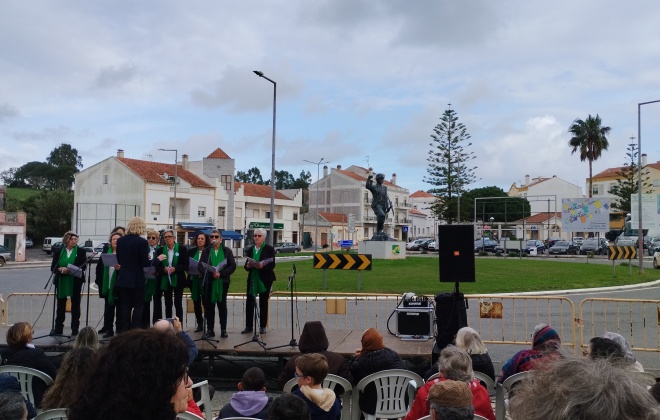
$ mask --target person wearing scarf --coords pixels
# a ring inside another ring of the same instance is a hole
[[[157,285],[163,293],[165,302],[165,314],[166,318],[172,318],[172,304],[174,304],[176,317],[183,320],[183,309],[182,302],[183,290],[187,280],[186,275],[189,265],[189,257],[187,247],[181,246],[176,242],[175,233],[173,230],[165,230],[163,236],[165,240],[165,247],[157,251],[157,256],[162,255],[167,256],[156,266],[156,270],[160,277],[160,285]]]
[[[514,374],[540,368],[545,369],[546,365],[562,357],[561,350],[561,341],[557,332],[551,327],[545,324],[537,324],[532,335],[532,348],[527,350],[522,350],[518,352],[510,359],[506,362],[502,368],[502,374],[498,379],[498,383],[503,383],[506,379]]]
[[[193,302],[195,316],[197,325],[194,332],[202,332],[204,319],[202,309],[202,302],[203,294],[201,276],[198,274],[189,274],[191,298]],[[208,235],[200,231],[196,236],[195,241],[197,246],[197,250],[191,249],[190,252],[190,258],[199,262],[201,255],[205,248],[211,244],[211,241]],[[198,264],[198,271],[201,268]]]
[[[215,319],[215,307],[217,304],[220,321],[221,335],[222,338],[227,338],[227,298],[230,282],[230,275],[236,270],[236,263],[231,249],[223,245],[222,240],[222,235],[219,230],[213,229],[210,235],[212,245],[204,250],[199,260],[209,265],[215,267],[226,261],[225,265],[221,270],[211,274],[206,268],[200,265],[200,273],[204,281],[204,302],[205,314],[207,325],[206,338],[214,337]]]
[[[157,291],[159,290],[156,286],[159,282],[159,278],[156,274],[153,278],[147,278],[145,285],[144,303],[142,315],[141,327],[144,329],[149,328],[150,325],[155,324],[158,320],[162,318],[162,302],[161,304],[162,293],[158,294]],[[150,262],[148,269],[154,268],[159,262],[167,257],[163,254],[160,255],[161,260],[156,258],[159,238],[159,233],[154,230],[149,230],[147,233],[147,240],[149,247],[149,251],[148,258]],[[154,303],[153,318],[150,310],[150,306],[152,299]]]
[[[259,228],[254,230],[254,245],[248,248],[245,255],[258,263],[251,263],[247,258],[244,267],[248,273],[247,284],[246,315],[246,328],[240,333],[244,334],[253,333],[256,297],[259,296],[259,309],[258,307],[260,333],[265,334],[268,321],[268,301],[272,284],[276,280],[274,271],[275,263],[275,251],[273,247],[265,243],[266,234],[264,229]]]
[[[104,300],[105,305],[103,318],[104,320],[103,326],[99,333],[103,335],[103,338],[108,338],[114,336],[113,322],[115,321],[115,313],[117,322],[117,330],[120,331],[120,317],[116,291],[116,281],[120,268],[119,263],[110,268],[105,266],[102,258],[99,258],[95,269],[96,277],[95,282],[99,288],[99,294]],[[109,245],[104,253],[111,254],[116,253],[116,244],[118,239],[123,236],[119,231],[111,234],[109,241]]]
[[[71,331],[73,336],[78,334],[80,320],[81,302],[81,294],[82,286],[85,281],[86,257],[86,253],[83,248],[77,246],[78,240],[78,236],[74,231],[69,231],[64,236],[62,241],[64,245],[58,252],[53,252],[53,257],[51,265],[51,272],[55,274],[53,282],[56,287],[57,308],[56,312],[55,325],[50,335],[62,335],[65,318],[66,301],[68,297],[71,297]],[[69,264],[79,268],[80,277],[75,277],[73,272],[68,269]]]

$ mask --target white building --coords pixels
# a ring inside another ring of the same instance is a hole
[[[408,212],[410,221],[409,237],[416,238],[424,237],[435,238],[437,235],[437,228],[438,222],[432,210],[432,206],[437,199],[434,195],[424,191],[419,190],[409,195],[409,202],[413,208]]]
[[[583,197],[582,188],[577,185],[564,180],[556,176],[550,178],[538,177],[530,179],[530,175],[526,175],[524,184],[517,186],[514,181],[508,192],[509,197],[519,197],[526,198],[530,203],[532,215],[543,212],[548,213],[561,212],[562,199],[570,198],[574,199]]]

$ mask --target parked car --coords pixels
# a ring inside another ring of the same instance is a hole
[[[573,243],[579,246],[581,246],[584,241],[584,237],[579,236],[575,236],[574,238],[573,236]]]
[[[437,251],[437,244],[435,240],[433,240],[429,242],[426,249],[429,251]]]
[[[428,247],[431,242],[435,242],[434,241],[433,239],[427,239],[420,243],[419,246],[419,250],[428,250]]]
[[[105,246],[110,244],[106,243],[108,242],[103,242],[95,247],[87,246],[83,247],[87,254],[87,258],[91,258],[91,262],[97,262],[100,258],[101,253],[102,253]],[[92,254],[93,252],[97,253],[93,255]]]
[[[660,269],[660,251],[656,251],[653,256],[653,267],[657,269]]]
[[[292,242],[281,242],[274,245],[275,253],[279,254],[280,253],[296,253],[301,251],[301,247],[298,245]]]
[[[656,252],[660,252],[660,238],[654,238],[648,249],[648,254],[653,257]]]
[[[565,255],[572,254],[577,255],[579,248],[573,242],[569,241],[562,241],[564,240],[555,242],[553,246],[549,248],[549,254],[567,254]]]
[[[492,239],[488,239],[484,238],[485,239],[478,239],[474,241],[474,247],[475,253],[478,252],[484,251],[485,252],[495,252],[495,248],[500,244],[498,242]]]
[[[560,241],[564,240],[558,237],[552,237],[547,240],[547,247],[550,248],[557,242]]]
[[[420,249],[419,247],[421,243],[425,242],[425,241],[429,239],[425,238],[420,238],[422,239],[417,239],[407,243],[406,245],[406,249],[416,251]]]
[[[616,244],[618,246],[632,246],[637,247],[637,241],[630,239],[619,239],[618,237]]]
[[[62,237],[46,237],[43,242],[42,249],[46,254],[50,255],[52,251],[52,245],[62,240]]]
[[[28,248],[32,248],[34,244],[31,238],[26,238],[25,243],[25,247]]]
[[[0,267],[5,266],[6,262],[10,260],[11,256],[11,254],[10,250],[6,247],[2,245],[0,245]]]
[[[585,255],[591,252],[597,255],[606,254],[608,249],[608,244],[607,240],[603,238],[599,239],[595,238],[589,238],[583,242],[579,249],[580,255]]]
[[[629,241],[633,242],[636,246],[638,243],[638,237],[636,236],[632,236],[626,235],[623,233],[617,237],[614,241],[615,245],[621,245],[619,241],[626,241],[627,246],[628,245],[627,241]]]
[[[546,248],[544,242],[540,240],[528,240],[527,239],[526,244],[524,251],[525,253],[530,254],[532,249],[536,248],[537,255],[538,254],[542,254],[545,252]]]

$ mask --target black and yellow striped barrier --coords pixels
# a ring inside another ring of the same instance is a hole
[[[322,253],[314,253],[314,262],[313,264],[315,269],[332,269],[355,270],[372,270],[372,254],[344,254]]]
[[[608,256],[609,260],[629,259],[633,259],[637,258],[637,248],[634,246],[609,246],[609,254]]]

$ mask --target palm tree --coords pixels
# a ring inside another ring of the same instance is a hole
[[[610,127],[601,127],[601,119],[598,114],[593,118],[590,114],[586,120],[577,119],[573,122],[568,131],[572,136],[569,142],[569,146],[573,147],[571,154],[579,150],[581,161],[589,160],[589,197],[592,197],[593,186],[592,175],[592,162],[600,157],[603,151],[608,149],[609,145],[606,135],[610,132]]]

